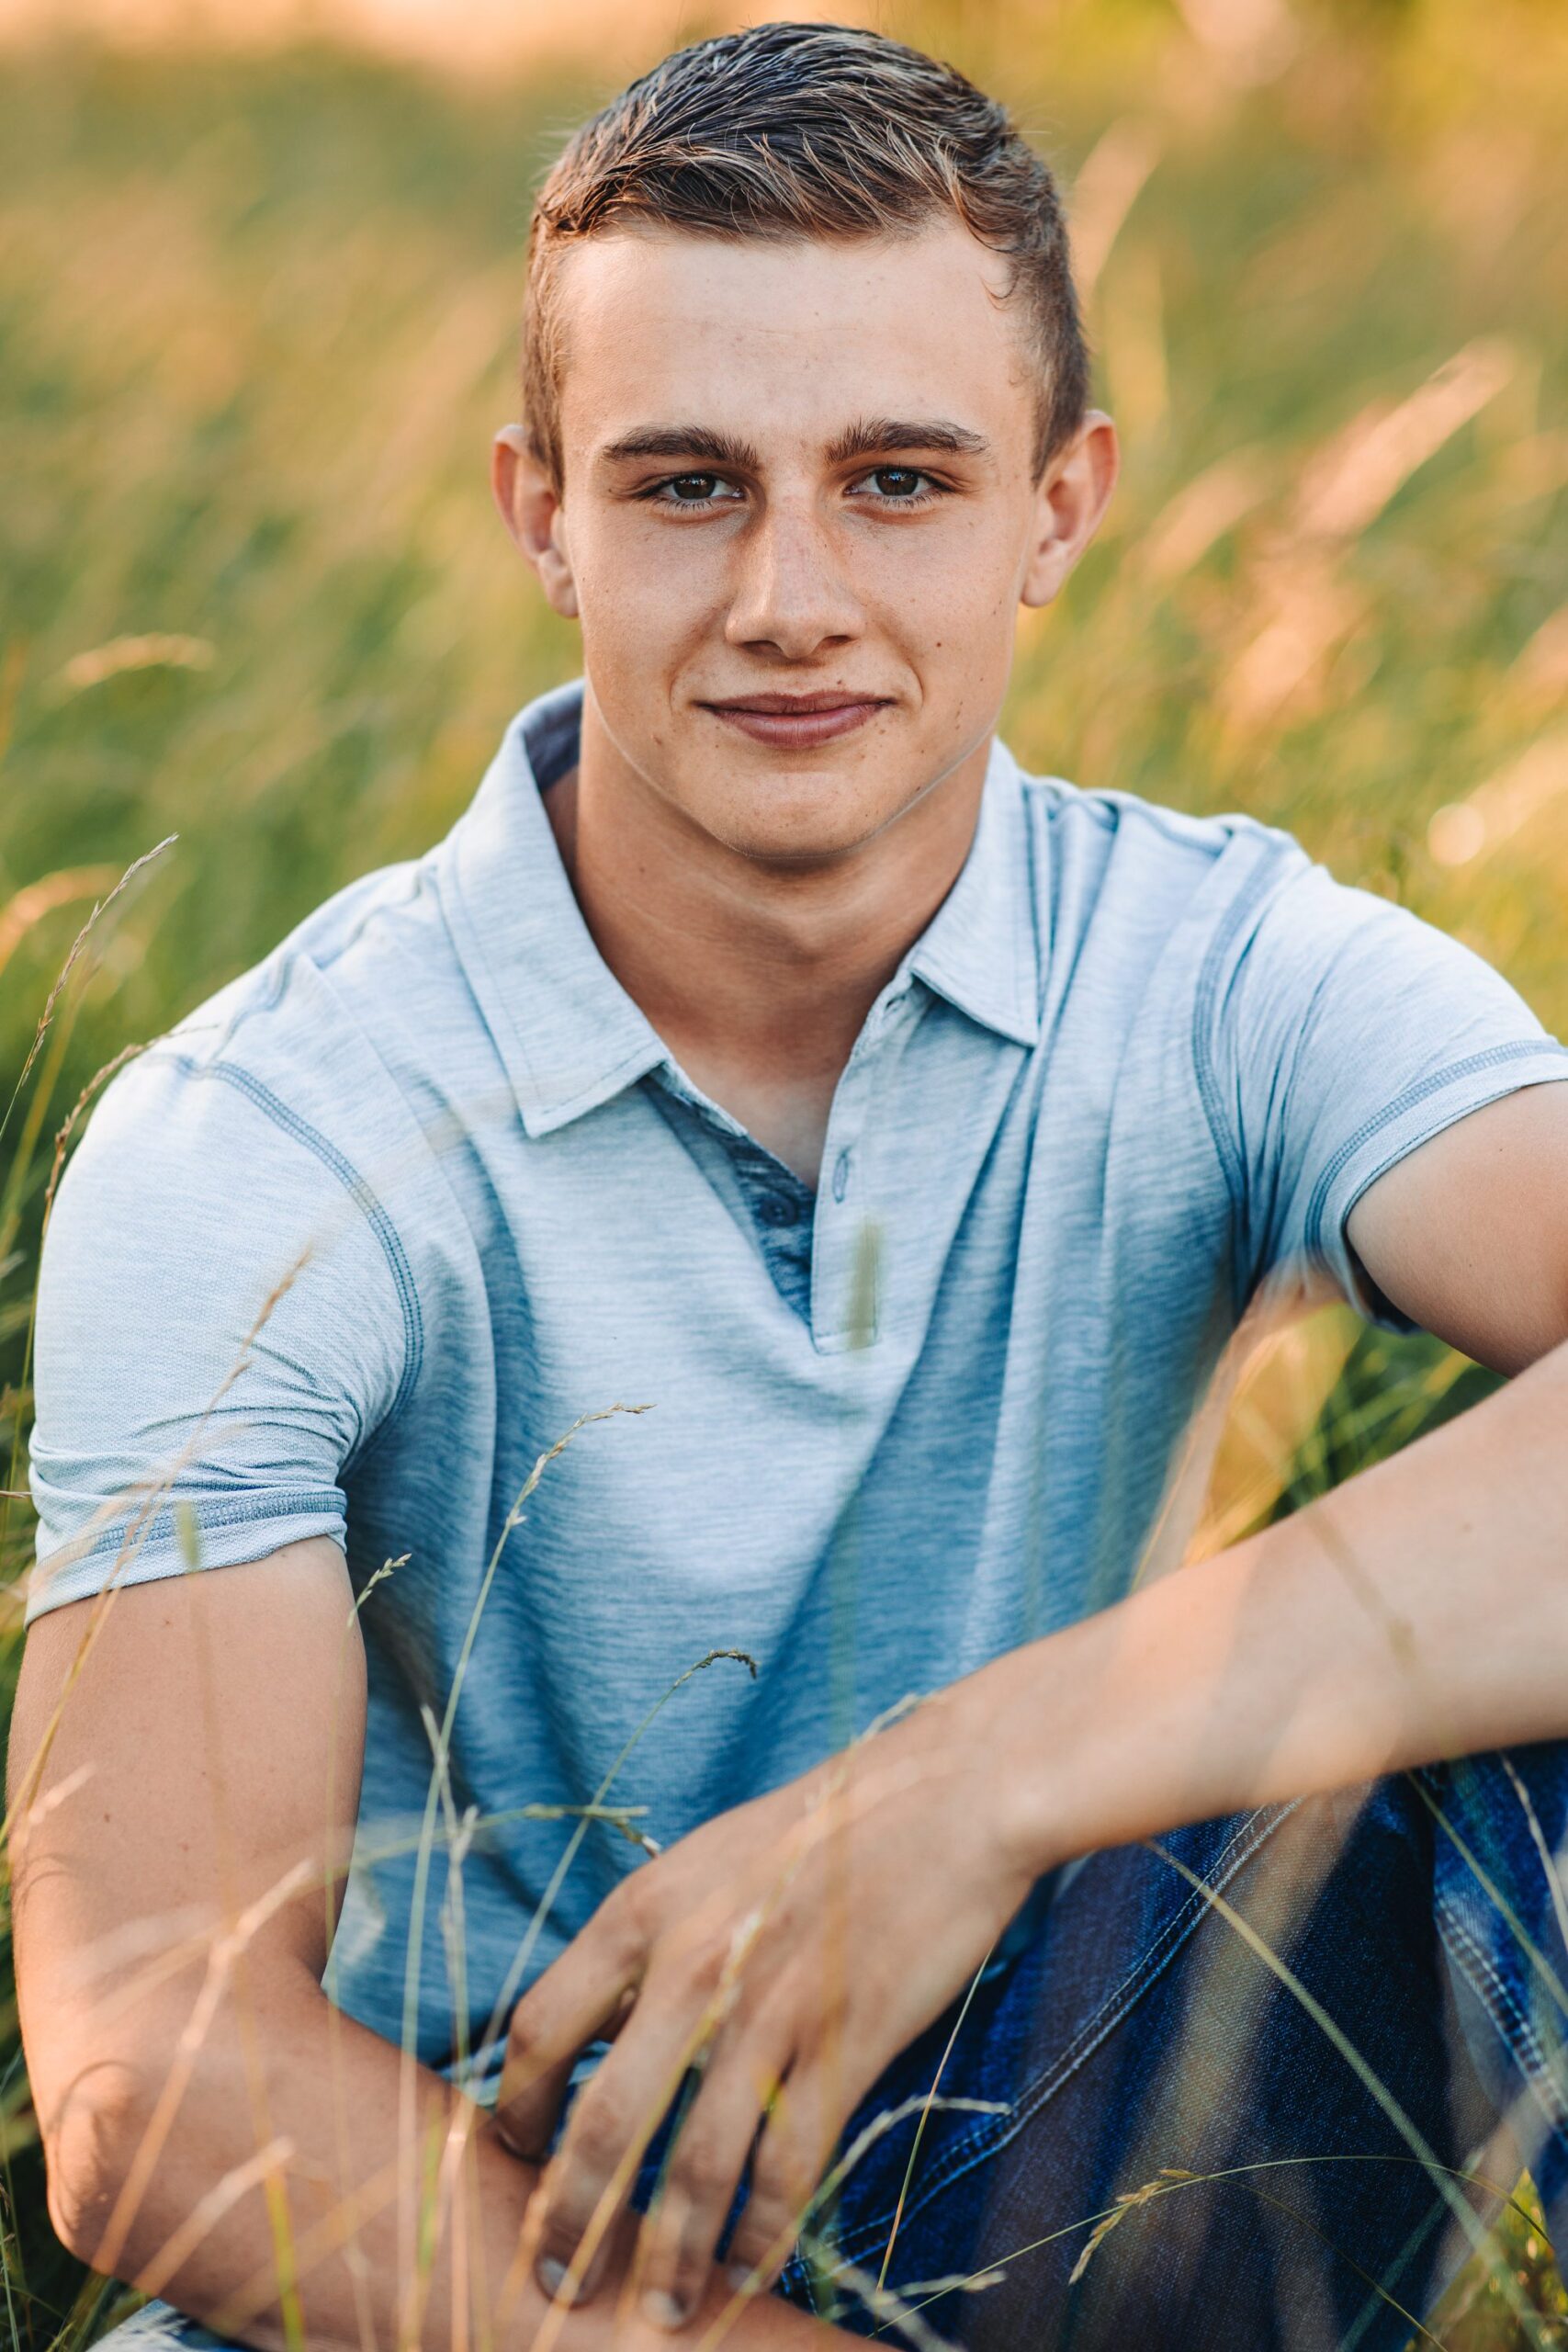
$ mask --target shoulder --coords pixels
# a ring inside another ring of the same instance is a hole
[[[387,868],[355,882],[313,910],[260,962],[198,1005],[151,1049],[157,1061],[180,1068],[193,1082],[210,1080],[235,1085],[261,1105],[276,1094],[295,1114],[347,1141],[382,1117],[392,1079],[386,1046],[406,1023],[408,1010],[449,984],[450,954],[431,881],[430,860]]]
[[[1196,815],[1125,790],[1085,788],[1059,776],[1019,772],[1019,781],[1030,816],[1037,892],[1049,898],[1051,932],[1057,940],[1122,947],[1141,967],[1177,952],[1194,970],[1235,950],[1255,929],[1265,910],[1318,869],[1295,836],[1239,811]]]
[[[1392,899],[1335,877],[1295,836],[1239,811],[1197,816],[1122,790],[1087,790],[1057,776],[1021,776],[1018,782],[1029,809],[1035,893],[1053,953],[1075,977],[1092,976],[1098,992],[1138,1008],[1156,1003],[1164,1027],[1189,1023],[1201,1074],[1232,1045],[1270,1068],[1312,1024],[1321,1029],[1343,1012],[1389,1027],[1453,1017],[1458,1009],[1517,1007],[1507,985],[1470,949]]]
[[[105,1088],[64,1175],[44,1255],[45,1288],[78,1259],[101,1264],[107,1252],[155,1277],[160,1264],[185,1265],[209,1292],[221,1286],[226,1265],[237,1289],[262,1295],[309,1258],[311,1283],[361,1293],[367,1312],[379,1298],[415,1351],[417,1234],[437,1222],[429,1194],[441,1182],[425,1134],[395,1072],[389,1037],[405,1025],[419,1028],[419,995],[439,989],[440,927],[431,920],[423,866],[405,865],[370,876],[326,901],[257,965],[225,986],[141,1053]]]
[[[1016,777],[1038,824],[1048,829],[1055,847],[1080,854],[1111,854],[1191,876],[1227,863],[1237,869],[1309,865],[1308,854],[1293,835],[1238,810],[1197,814],[1122,789],[1085,787],[1055,774],[1032,774],[1014,763]]]
[[[376,1187],[377,1164],[398,1159],[405,1181],[428,1152],[409,1082],[433,1046],[444,1010],[466,997],[439,904],[431,858],[374,872],[333,896],[284,937],[263,960],[214,993],[156,1041],[110,1086],[91,1124],[90,1138],[112,1128],[118,1147],[154,1151],[172,1127],[187,1153],[204,1145],[242,1150],[265,1129],[278,1141],[274,1156],[299,1167],[309,1158],[329,1181],[360,1193]]]
[[[1495,993],[1506,986],[1472,951],[1408,909],[1370,889],[1338,879],[1292,834],[1239,811],[1197,816],[1124,791],[1084,789],[1055,776],[1022,778],[1025,792],[1037,803],[1055,903],[1080,901],[1083,925],[1103,934],[1130,932],[1166,953],[1178,944],[1196,982],[1198,1020],[1221,1018],[1242,1004],[1266,1002],[1285,1022],[1304,1020],[1352,970],[1378,975],[1380,997],[1441,985]]]

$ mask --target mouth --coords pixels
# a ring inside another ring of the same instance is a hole
[[[839,690],[807,694],[758,694],[701,703],[700,707],[754,741],[779,748],[809,749],[853,732],[891,704],[890,699]]]

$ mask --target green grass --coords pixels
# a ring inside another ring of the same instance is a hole
[[[344,879],[426,846],[463,807],[510,712],[576,665],[573,636],[544,612],[491,514],[483,474],[489,430],[513,413],[513,336],[529,182],[591,84],[446,85],[321,48],[256,59],[126,56],[66,45],[6,61],[0,85],[0,435],[7,482],[0,525],[0,1105],[11,1093],[54,977],[103,879],[173,833],[80,956],[0,1148],[0,1360],[6,1438],[25,1439],[28,1306],[52,1131],[93,1070],[247,966]],[[1560,8],[1434,0],[1302,9],[1297,55],[1271,80],[1239,82],[1156,0],[1003,0],[985,12],[908,7],[894,17],[1003,87],[1068,172],[1087,158],[1084,240],[1104,243],[1118,189],[1127,207],[1090,306],[1103,397],[1124,425],[1127,467],[1112,519],[1057,609],[1025,625],[1007,726],[1029,764],[1201,810],[1237,805],[1295,831],[1342,876],[1401,899],[1488,954],[1558,1030],[1568,1028],[1561,917],[1568,883],[1568,254],[1559,157],[1568,121],[1568,21]],[[1428,1342],[1358,1348],[1314,1437],[1280,1472],[1296,1500],[1474,1393]],[[8,2119],[4,2324],[13,2342],[53,2341],[81,2284],[48,2233],[10,2007],[0,2016],[0,2106]],[[1517,2224],[1500,2243],[1548,2342],[1568,2341],[1563,2299],[1539,2231]],[[1499,2352],[1524,2340],[1479,2271],[1438,2327],[1454,2352]],[[26,1507],[0,1504],[0,1579],[12,1588],[28,1558]],[[0,1626],[0,1690],[9,1691],[18,1649],[15,1598]]]

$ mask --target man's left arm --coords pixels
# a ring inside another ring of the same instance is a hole
[[[1392,1306],[1480,1361],[1517,1377],[1483,1404],[1267,1531],[1039,1646],[1073,1660],[1095,1695],[1073,1740],[1074,1761],[1040,1771],[1035,1836],[1045,1838],[1062,1780],[1087,1783],[1069,1804],[1073,1849],[1097,1847],[1431,1761],[1568,1734],[1568,1084],[1525,1089],[1460,1121],[1387,1171],[1351,1211],[1348,1238],[1367,1275]]]
[[[619,2196],[628,2164],[699,2052],[705,2071],[648,2238],[644,2276],[673,2324],[710,2257],[759,2126],[751,2197],[732,2253],[753,2284],[775,2271],[847,2114],[886,2064],[968,1981],[1033,1880],[1075,1855],[1457,1755],[1568,1734],[1568,1084],[1529,1085],[1462,1118],[1404,1157],[1362,1193],[1347,1219],[1349,1243],[1375,1290],[1398,1311],[1513,1379],[1497,1395],[1284,1521],[1076,1625],[995,1661],[816,1775],[714,1821],[628,1880],[516,2010],[499,2120],[520,2153],[542,2155],[573,2052],[599,2031],[615,2032],[613,2051],[577,2103],[546,2183],[545,2257],[567,2265],[597,2205]]]
[[[1523,1087],[1459,1121],[1391,1168],[1355,1204],[1347,1225],[1356,1256],[1381,1292],[1415,1322],[1495,1371],[1519,1374],[1568,1340],[1568,1082]]]

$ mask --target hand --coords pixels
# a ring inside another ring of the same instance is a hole
[[[678,2329],[697,2307],[735,2193],[755,2145],[750,2193],[728,2258],[736,2292],[758,2292],[781,2270],[849,2114],[887,2063],[964,1987],[1043,1867],[1010,1832],[1002,1716],[987,1690],[991,1667],[783,1790],[717,1817],[626,1880],[518,2005],[511,2022],[495,2126],[519,2155],[544,2158],[576,2054],[596,2036],[614,2045],[578,2098],[529,2219],[539,2282],[547,2292],[581,2301],[593,2294],[643,2154],[689,2069],[699,2068],[697,2087],[636,2252],[644,2312],[659,2326]]]

